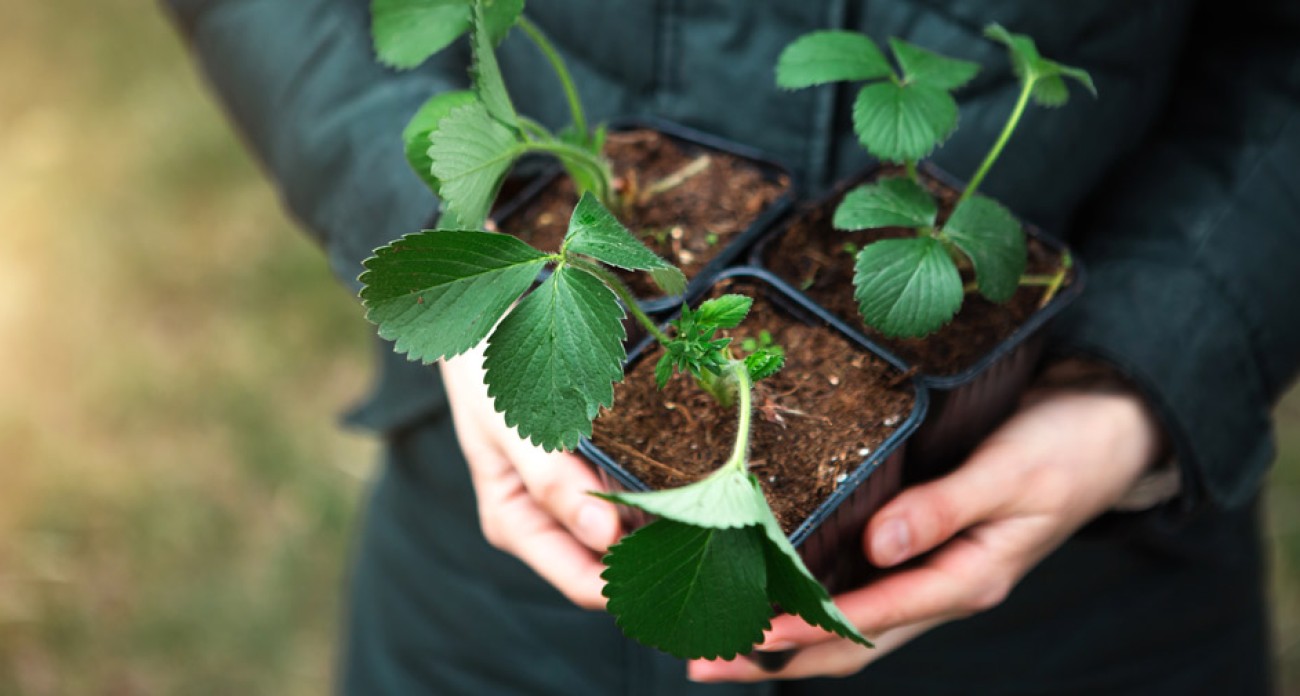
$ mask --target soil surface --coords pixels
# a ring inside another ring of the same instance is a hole
[[[648,129],[609,133],[604,153],[611,160],[617,182],[632,200],[616,215],[629,229],[659,255],[678,266],[690,280],[730,242],[746,230],[768,206],[789,189],[790,182],[783,174],[776,182],[765,177],[763,169],[754,162],[686,143]],[[577,198],[572,180],[560,175],[527,206],[499,224],[501,229],[544,251],[557,251],[561,245]],[[672,188],[652,196],[637,196],[630,192],[642,192],[707,155],[708,165]],[[663,294],[644,273],[619,273],[639,298],[653,298]]]
[[[749,469],[760,479],[776,517],[789,534],[834,491],[839,482],[887,439],[910,415],[914,399],[911,383],[898,370],[851,343],[829,327],[806,325],[767,299],[761,287],[747,280],[728,282],[713,294],[738,291],[756,299],[748,319],[732,334],[735,345],[766,327],[775,343],[784,347],[788,358],[783,370],[755,385]],[[629,368],[626,380],[615,387],[615,410],[604,412],[595,424],[593,442],[652,489],[678,487],[704,477],[726,461],[732,448],[737,426],[736,409],[719,407],[690,377],[676,374],[662,392],[656,389],[653,370],[661,352],[657,345]]]
[[[993,304],[976,293],[968,293],[956,317],[936,333],[921,339],[889,339],[863,323],[853,293],[854,255],[844,248],[847,241],[860,247],[881,238],[911,236],[915,232],[901,227],[849,232],[834,229],[831,223],[834,211],[849,188],[826,200],[803,207],[779,238],[771,242],[762,257],[765,266],[841,318],[862,328],[870,338],[929,375],[954,375],[970,367],[1011,334],[1037,310],[1046,288],[1025,286],[1020,288],[1009,302],[1003,305]],[[1059,269],[1060,255],[1031,236],[1026,274],[1052,274]],[[956,190],[921,173],[923,182],[940,203],[939,222],[946,220],[960,193]],[[904,175],[901,168],[881,168],[876,178]],[[970,270],[962,270],[964,283],[973,280]]]

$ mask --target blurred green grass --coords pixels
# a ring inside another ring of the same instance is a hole
[[[354,301],[329,275],[322,257],[284,217],[268,188],[208,99],[162,14],[127,0],[44,0],[0,5],[0,213],[0,458],[5,465],[0,492],[0,694],[320,694],[329,690],[348,540],[375,445],[335,428],[335,412],[362,392],[369,367],[368,335]],[[1281,455],[1269,496],[1275,547],[1275,589],[1279,660],[1288,693],[1300,693],[1300,395],[1293,392],[1279,409]]]

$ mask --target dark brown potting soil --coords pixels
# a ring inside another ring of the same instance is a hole
[[[957,315],[936,333],[921,339],[895,339],[886,337],[863,323],[853,293],[854,255],[844,248],[848,241],[860,247],[878,239],[913,235],[914,231],[900,228],[847,232],[832,228],[833,213],[843,196],[842,192],[831,199],[803,207],[784,232],[768,246],[763,258],[764,265],[839,317],[865,330],[868,336],[929,375],[954,375],[969,368],[1022,325],[1037,309],[1045,291],[1043,287],[1022,286],[1008,303],[1000,305],[988,301],[977,293],[968,293]],[[1060,255],[1036,239],[1029,237],[1027,274],[1052,274],[1059,269]],[[959,195],[958,191],[924,175],[922,180],[940,203],[940,221],[946,220]],[[887,168],[879,170],[879,178],[902,175],[900,168]],[[963,270],[963,281],[974,279],[968,270]]]
[[[654,196],[630,202],[617,217],[650,248],[682,270],[691,279],[732,240],[746,230],[766,208],[790,188],[788,178],[770,181],[757,164],[730,154],[703,149],[650,130],[636,130],[609,134],[605,150],[623,190],[644,191],[706,155],[709,159],[706,167],[677,185]],[[501,229],[546,252],[559,250],[577,199],[571,179],[560,175],[529,204],[499,225]],[[638,297],[648,298],[663,295],[644,273],[621,274]]]
[[[733,333],[736,345],[745,337],[756,337],[761,328],[769,331],[775,343],[784,347],[788,358],[783,370],[755,385],[749,469],[760,479],[776,517],[790,534],[842,481],[908,419],[915,396],[910,383],[898,370],[846,340],[828,327],[805,325],[767,299],[753,283],[738,280],[718,292],[741,292],[757,299],[748,319]],[[595,424],[593,442],[652,489],[677,487],[700,479],[724,463],[732,450],[737,426],[736,408],[722,408],[688,376],[675,375],[663,391],[656,389],[653,371],[661,352],[657,346],[631,367],[624,382],[615,386],[615,409],[602,414]]]

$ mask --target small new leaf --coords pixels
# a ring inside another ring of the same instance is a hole
[[[359,277],[364,286],[360,294],[368,319],[378,325],[379,336],[396,342],[395,350],[425,363],[462,353],[480,342],[516,299],[528,289],[546,262],[546,256],[511,236],[473,231],[427,231],[408,236],[380,249],[363,263],[367,270]]]
[[[733,467],[725,467],[696,482],[682,487],[648,492],[622,492],[600,493],[595,495],[614,502],[635,507],[655,515],[682,523],[702,527],[721,529],[732,529],[761,524],[770,513],[759,484],[752,474],[748,474]]]
[[[834,212],[833,225],[839,230],[858,230],[895,226],[918,228],[934,225],[938,208],[933,198],[925,188],[909,178],[888,178],[875,183],[861,186],[849,192]]]
[[[489,393],[508,425],[518,428],[519,434],[548,450],[575,448],[580,437],[591,434],[591,423],[601,408],[613,405],[612,383],[622,378],[624,311],[613,292],[596,277],[564,264],[508,314],[489,338],[484,362]]]
[[[865,86],[859,91],[853,107],[854,128],[861,142],[871,154],[885,161],[899,163],[923,159],[950,135],[957,125],[958,111],[954,98],[944,89],[921,83],[898,83],[882,81]]]
[[[833,602],[824,587],[814,578],[784,534],[776,520],[769,511],[763,526],[765,541],[764,550],[767,573],[767,594],[770,601],[781,606],[787,612],[798,615],[811,625],[817,626],[867,647],[873,646],[843,614]]]
[[[432,162],[431,173],[439,183],[444,203],[462,225],[476,227],[482,225],[504,177],[513,163],[526,150],[515,134],[492,118],[483,103],[475,101],[453,109],[439,121],[439,128],[430,134],[428,155]]]
[[[795,89],[833,82],[875,79],[891,76],[893,71],[887,60],[873,41],[865,35],[846,31],[819,31],[799,37],[782,51],[776,66],[776,80],[779,87],[786,89]]]
[[[948,239],[970,258],[973,264],[980,293],[992,302],[1003,303],[1011,299],[1017,289],[1026,265],[1026,242],[1020,224],[1006,208],[989,198],[977,194],[961,203],[953,212],[942,230]]]
[[[609,598],[607,608],[625,634],[642,643],[684,659],[729,659],[750,651],[770,625],[771,608],[766,587],[766,561],[762,534],[756,526],[733,529],[711,529],[660,519],[636,531],[611,548],[604,560],[608,567],[601,575],[607,583],[602,593]]]
[[[728,294],[719,297],[707,300],[701,303],[695,313],[696,321],[700,325],[713,327],[719,329],[730,329],[739,326],[748,314],[752,306],[753,300],[747,296],[736,294]]]
[[[865,322],[889,337],[920,337],[936,330],[953,317],[962,302],[964,293],[960,274],[942,243],[931,237],[880,240],[867,246],[859,252],[854,280],[856,299]]]
[[[1026,35],[1013,33],[996,23],[992,23],[984,29],[985,36],[1007,47],[1011,58],[1013,70],[1023,83],[1032,83],[1032,95],[1036,103],[1048,107],[1058,107],[1068,102],[1069,92],[1062,78],[1069,78],[1081,83],[1095,98],[1098,92],[1089,73],[1081,69],[1056,62],[1042,57],[1032,39]]]
[[[744,358],[744,362],[751,380],[756,382],[776,374],[783,367],[785,358],[784,351],[779,345],[758,349]]]
[[[922,84],[949,91],[955,90],[965,85],[979,72],[981,66],[977,63],[946,57],[902,40],[890,37],[889,41],[891,49],[903,72],[904,81]]]
[[[630,270],[649,270],[655,282],[669,295],[677,295],[684,292],[686,281],[681,271],[655,254],[627,230],[599,201],[593,194],[586,193],[581,198],[571,217],[561,253],[574,253],[589,256],[606,264]]]
[[[670,323],[675,329],[672,339],[664,345],[665,357],[676,370],[700,378],[707,374],[720,375],[729,361],[728,348],[732,338],[714,338],[719,326],[710,322],[708,317],[701,318],[701,310],[694,310],[684,304],[678,317]],[[716,313],[723,307],[718,307],[712,312]]]
[[[435,194],[439,194],[440,184],[432,173],[432,161],[428,154],[430,134],[437,129],[439,122],[455,108],[478,101],[473,92],[462,90],[440,93],[426,101],[408,123],[402,134],[406,157],[411,167],[431,189]]]

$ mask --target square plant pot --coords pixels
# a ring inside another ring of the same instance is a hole
[[[843,232],[830,226],[834,209],[849,190],[893,171],[875,164],[820,199],[799,208],[761,239],[751,253],[751,264],[768,269],[825,308],[836,326],[894,357],[914,371],[932,395],[928,416],[909,443],[906,482],[917,482],[941,475],[959,464],[994,429],[1011,414],[1038,367],[1044,347],[1043,326],[1079,296],[1084,287],[1085,271],[1075,260],[1065,284],[1046,306],[1036,306],[1042,288],[1021,288],[1005,309],[973,294],[968,296],[956,318],[939,332],[923,339],[888,339],[863,323],[852,295],[853,254],[843,246],[847,242],[863,245],[874,239],[863,232]],[[1067,250],[1064,244],[1031,225],[1024,225],[1030,252],[1030,267],[1056,264]],[[942,205],[951,206],[965,185],[927,162],[919,167],[926,184]],[[878,232],[888,237],[889,229]]]
[[[927,391],[891,357],[871,352],[870,347],[837,329],[824,312],[763,270],[739,268],[723,272],[710,292],[741,290],[756,300],[749,319],[730,334],[739,340],[767,329],[786,350],[787,367],[755,388],[755,420],[751,433],[750,470],[763,484],[770,500],[799,491],[800,506],[782,507],[786,501],[772,503],[778,519],[813,574],[833,593],[861,585],[873,572],[862,549],[862,532],[870,516],[901,488],[904,444],[923,419],[928,403]],[[679,486],[705,475],[725,461],[734,438],[735,410],[718,407],[687,377],[678,374],[661,393],[655,389],[653,374],[658,345],[651,339],[637,346],[629,356],[627,377],[616,396],[616,409],[599,419],[592,439],[580,442],[579,451],[597,465],[609,489],[644,490]],[[643,513],[622,507],[628,532],[648,521]],[[660,462],[661,453],[672,450],[686,453]],[[877,397],[860,395],[856,389],[876,389]],[[814,407],[834,416],[833,420],[815,412]],[[624,414],[618,422],[607,420],[614,414]],[[786,452],[800,455],[800,465]],[[693,300],[708,296],[708,288]]]
[[[682,296],[664,296],[641,274],[624,275],[647,313],[661,313],[677,308],[683,298],[702,293],[710,278],[743,257],[749,248],[789,208],[795,197],[794,183],[788,169],[760,151],[672,123],[647,119],[620,121],[611,131],[605,148],[623,185],[643,191],[677,174],[685,174],[676,185],[615,215],[652,249],[685,272],[689,283]],[[493,213],[494,226],[548,252],[558,249],[577,198],[572,183],[559,167],[552,167]],[[706,166],[692,167],[707,157]]]

